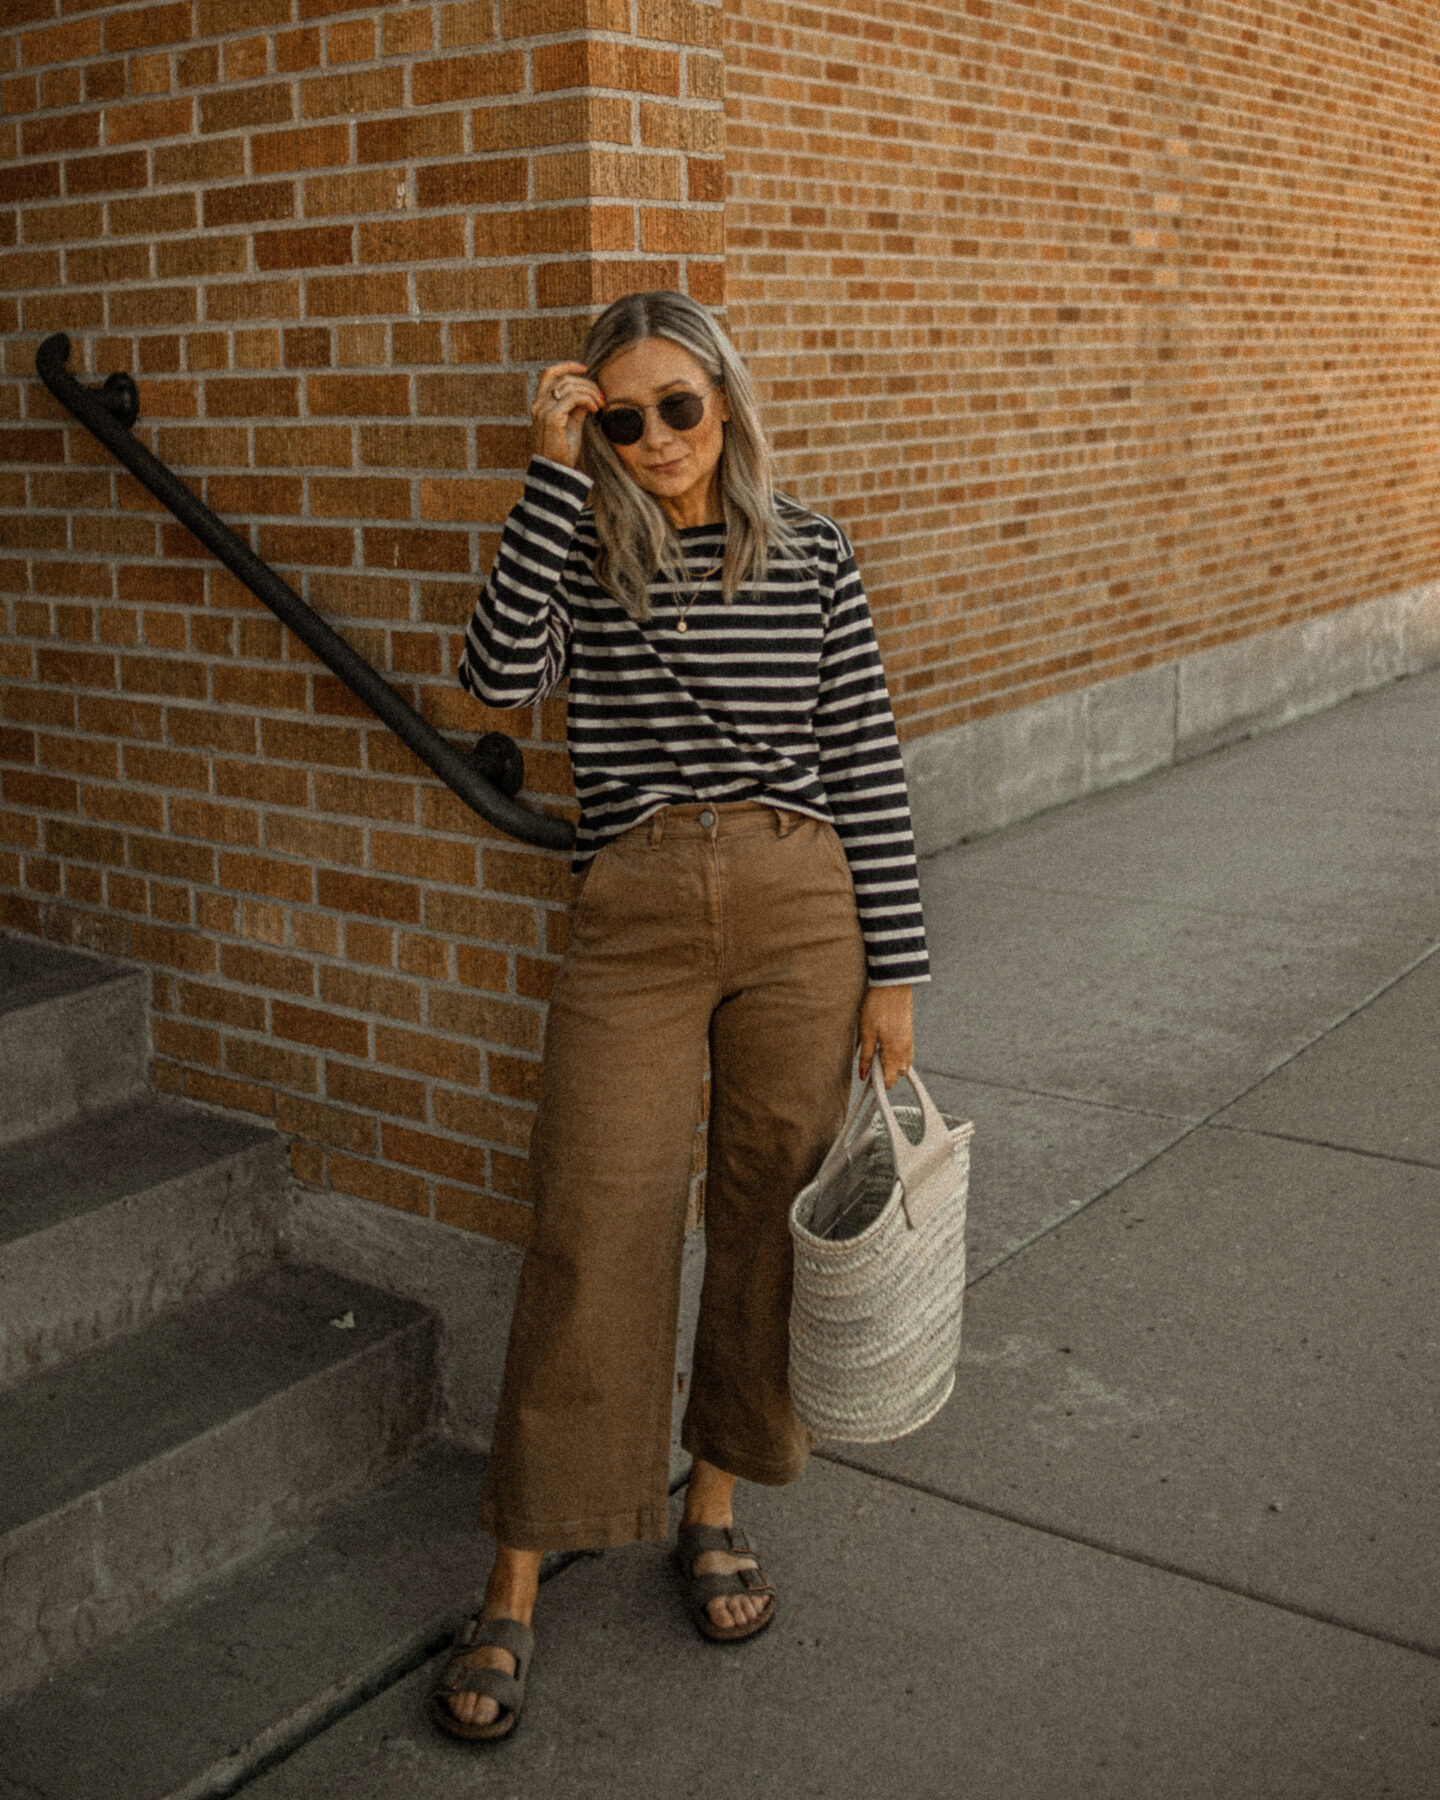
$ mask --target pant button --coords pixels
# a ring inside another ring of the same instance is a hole
[[[712,810],[706,809],[700,813],[698,822],[705,828],[708,829],[714,826],[716,822],[716,815]]]

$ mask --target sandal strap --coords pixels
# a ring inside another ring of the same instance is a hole
[[[714,1552],[758,1556],[758,1544],[737,1526],[717,1527],[699,1524],[680,1527],[677,1540],[677,1552],[688,1573],[699,1555]]]
[[[474,1692],[495,1701],[502,1709],[518,1712],[523,1703],[528,1666],[534,1643],[533,1629],[509,1618],[484,1619],[478,1614],[465,1621],[456,1634],[449,1661],[433,1692],[440,1697]],[[490,1647],[499,1648],[515,1658],[515,1672],[471,1664],[467,1659],[473,1652]]]
[[[493,1700],[505,1710],[518,1711],[523,1703],[525,1689],[523,1681],[498,1669],[484,1667],[474,1668],[452,1662],[434,1691],[437,1695],[448,1696],[464,1693],[476,1693]]]
[[[774,1594],[774,1590],[759,1568],[743,1567],[730,1573],[720,1573],[691,1577],[691,1592],[696,1602],[704,1607],[713,1599],[750,1595],[759,1598]]]
[[[505,1616],[486,1620],[477,1614],[466,1620],[457,1633],[452,1654],[484,1647],[496,1647],[504,1650],[516,1658],[518,1672],[523,1676],[523,1671],[533,1653],[534,1643],[533,1629]]]

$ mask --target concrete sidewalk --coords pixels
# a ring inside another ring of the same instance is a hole
[[[866,1796],[993,1800],[1380,1800],[1440,1797],[1440,879],[1440,675],[1432,673],[927,860],[923,879],[937,974],[920,1007],[920,1064],[941,1102],[976,1119],[966,1352],[954,1401],[931,1427],[890,1447],[819,1456],[796,1489],[743,1489],[740,1516],[762,1539],[782,1610],[768,1635],[738,1648],[705,1645],[686,1622],[659,1546],[635,1546],[576,1563],[545,1587],[527,1718],[512,1742],[474,1752],[440,1739],[423,1717],[429,1668],[377,1698],[245,1790],[256,1800],[447,1800],[451,1796]]]

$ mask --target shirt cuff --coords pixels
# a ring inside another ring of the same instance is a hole
[[[565,485],[571,486],[582,500],[587,497],[593,484],[592,478],[584,472],[568,465],[561,464],[536,452],[531,459],[531,468],[539,467],[549,480],[559,476]]]

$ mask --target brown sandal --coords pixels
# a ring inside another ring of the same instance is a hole
[[[680,1528],[674,1557],[688,1585],[687,1603],[694,1623],[706,1638],[719,1642],[739,1641],[759,1634],[772,1623],[776,1613],[775,1592],[758,1566],[758,1548],[741,1529],[733,1527],[714,1527],[698,1523]],[[713,1599],[745,1595],[769,1601],[758,1617],[746,1624],[718,1627],[711,1618],[707,1607]],[[757,1566],[742,1566],[730,1573],[695,1575],[693,1566],[699,1557],[709,1552],[756,1556]]]
[[[526,1682],[533,1653],[534,1638],[532,1629],[510,1618],[482,1619],[478,1614],[466,1622],[458,1632],[444,1674],[430,1696],[431,1714],[437,1726],[451,1736],[467,1741],[491,1741],[508,1736],[518,1724],[524,1702]],[[493,1700],[502,1708],[496,1719],[482,1726],[459,1720],[449,1703],[449,1696],[473,1692]],[[484,1647],[498,1647],[515,1658],[515,1673],[469,1663],[469,1653]]]

